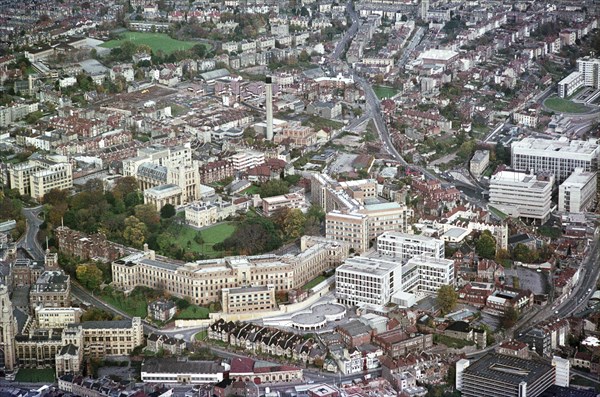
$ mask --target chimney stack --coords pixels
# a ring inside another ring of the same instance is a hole
[[[273,120],[272,97],[272,76],[267,76],[265,80],[266,86],[265,91],[266,89],[266,131],[265,138],[270,141],[273,140]]]

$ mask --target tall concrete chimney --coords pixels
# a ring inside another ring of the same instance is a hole
[[[266,131],[265,138],[268,140],[273,140],[273,120],[272,97],[272,76],[267,76],[265,80],[266,86]]]

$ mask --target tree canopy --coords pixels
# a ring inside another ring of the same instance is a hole
[[[496,242],[495,240],[489,231],[485,230],[480,236],[476,243],[476,251],[478,255],[484,258],[489,259],[494,259],[496,252]]]
[[[161,218],[166,219],[171,218],[176,215],[176,211],[175,207],[171,204],[165,204],[161,209],[160,214]]]
[[[436,302],[443,314],[447,314],[453,310],[457,303],[458,299],[458,294],[451,285],[443,285],[438,289]]]
[[[87,288],[91,290],[95,290],[101,285],[103,278],[103,274],[101,270],[94,264],[83,264],[77,266],[76,271],[76,276],[79,282]]]

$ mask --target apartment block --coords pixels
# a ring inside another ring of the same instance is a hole
[[[223,179],[234,176],[234,170],[232,162],[227,160],[220,160],[218,161],[210,162],[205,164],[200,167],[200,182],[203,184],[207,184],[223,180]]]
[[[569,140],[564,137],[555,140],[551,140],[536,138],[525,138],[520,141],[513,142],[511,146],[512,160],[512,168],[518,170],[536,173],[545,172],[550,172],[554,174],[557,183],[561,183],[569,177],[576,168],[581,168],[585,171],[597,171],[598,167],[598,161],[600,154],[600,147],[596,140]]]
[[[380,254],[396,258],[405,261],[415,256],[423,254],[436,258],[444,259],[445,247],[443,240],[425,236],[391,231],[384,233],[377,237],[376,248]]]
[[[552,210],[552,204],[551,199],[554,182],[554,175],[544,176],[527,174],[523,172],[501,171],[491,177],[490,184],[490,204],[501,211],[509,215],[536,221],[536,222],[543,223],[547,221]]]
[[[582,171],[584,169],[577,169],[559,186],[558,205],[558,210],[562,212],[570,212],[574,213],[585,212],[593,209],[596,197],[597,185],[597,172]]]
[[[252,256],[241,256],[204,260],[183,264],[156,258],[154,251],[149,250],[132,254],[112,263],[113,285],[124,290],[130,290],[138,286],[163,289],[170,294],[181,297],[187,297],[195,304],[206,304],[220,300],[222,288],[236,288],[249,285],[258,286],[273,285],[278,292],[301,287],[316,276],[342,262],[348,255],[349,248],[347,244],[327,239],[304,236],[301,243],[302,251],[298,254],[275,255],[271,254]]]
[[[16,104],[8,107],[0,106],[0,127],[8,127],[12,123],[26,116],[30,113],[34,112],[38,110],[38,102],[30,104]]]
[[[69,189],[73,187],[72,164],[68,163],[66,157],[60,156],[48,156],[44,158],[39,157],[20,163],[9,166],[8,170],[11,188],[19,190],[20,195],[28,195],[39,200],[48,192],[53,189]]]
[[[222,308],[224,313],[239,313],[275,310],[277,307],[275,295],[275,285],[267,285],[265,286],[233,288],[225,288],[221,290],[222,298]]]

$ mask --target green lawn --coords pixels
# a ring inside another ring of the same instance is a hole
[[[372,88],[379,99],[391,98],[399,92],[398,90],[391,87],[383,86],[378,86],[376,85]]]
[[[508,216],[501,211],[492,206],[488,206],[488,208],[492,214],[493,213],[496,216],[502,220],[506,219]]]
[[[313,115],[303,122],[302,125],[314,127],[313,128],[318,131],[322,129],[328,128],[336,130],[343,127],[343,123]]]
[[[326,280],[326,277],[325,277],[321,275],[315,278],[303,286],[304,291],[305,290],[309,290],[317,285],[322,282]]]
[[[576,375],[572,378],[571,383],[572,385],[576,385],[591,388],[597,392],[600,391],[600,385],[592,381],[582,377]]]
[[[17,373],[15,379],[16,382],[55,382],[55,372],[54,368],[35,369],[29,368],[21,368]]]
[[[166,55],[178,50],[186,50],[191,48],[198,43],[191,41],[184,41],[176,40],[164,33],[132,32],[126,32],[121,35],[119,39],[115,40],[111,40],[104,43],[100,46],[107,48],[115,48],[120,46],[125,41],[131,41],[136,44],[141,45],[148,45],[154,52],[159,51],[163,51]]]
[[[261,187],[254,185],[252,185],[240,193],[246,194],[250,194],[251,195],[255,194],[259,194],[260,188]]]
[[[181,116],[179,115],[184,115],[188,113],[189,109],[183,106],[176,104],[170,104],[171,108],[171,112],[174,117]]]
[[[450,348],[455,348],[459,349],[467,346],[471,346],[475,344],[471,341],[468,341],[454,338],[438,334],[434,334],[434,343],[443,344]]]
[[[545,106],[554,111],[564,113],[584,113],[590,111],[585,105],[578,103],[573,102],[562,98],[556,97],[550,97],[544,102]]]
[[[110,305],[132,316],[137,316],[143,318],[147,317],[147,301],[142,295],[132,294],[128,297],[118,296],[114,296],[107,294],[101,294],[102,299]]]
[[[183,310],[178,313],[175,317],[175,319],[207,319],[209,316],[209,309],[207,308],[194,305],[190,305],[190,306]]]
[[[207,331],[201,331],[196,334],[195,333],[194,339],[198,341],[201,341],[207,339]]]
[[[209,257],[219,257],[222,253],[213,249],[214,245],[223,241],[228,237],[232,235],[236,228],[235,224],[229,223],[223,223],[201,230],[201,235],[205,243],[201,245],[194,241],[194,237],[198,234],[198,230],[185,226],[181,227],[176,237],[175,244],[184,249],[199,252]]]

